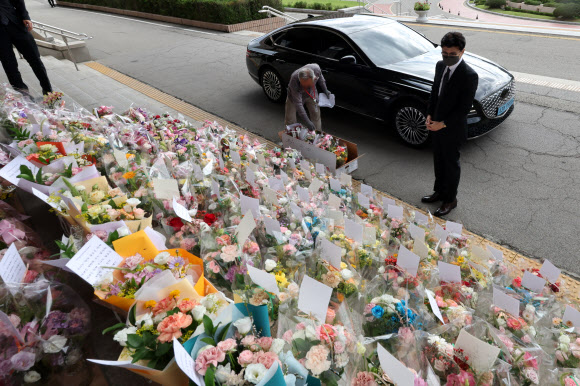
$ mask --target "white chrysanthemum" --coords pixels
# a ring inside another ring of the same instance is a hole
[[[137,328],[133,326],[131,326],[119,331],[114,335],[113,340],[117,341],[121,346],[126,346],[127,338],[128,334],[135,334],[137,330]]]
[[[247,381],[253,384],[258,384],[262,379],[267,371],[266,367],[262,364],[257,363],[259,364],[250,364],[246,369],[244,377],[246,381]]]

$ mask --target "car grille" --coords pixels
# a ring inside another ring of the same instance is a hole
[[[515,106],[511,106],[506,113],[502,116],[496,119],[490,120],[485,120],[482,122],[471,125],[468,126],[468,139],[476,138],[485,134],[492,130],[504,122],[513,111]]]
[[[486,97],[482,100],[481,105],[483,112],[487,118],[499,118],[497,115],[497,111],[499,107],[508,101],[514,96],[515,92],[515,83],[513,79],[512,79],[509,84],[503,87],[492,94]]]

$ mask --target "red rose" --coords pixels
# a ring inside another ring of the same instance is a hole
[[[167,224],[172,227],[173,227],[174,231],[177,232],[181,230],[181,229],[184,225],[182,221],[179,217],[175,217],[170,220],[169,220]]]
[[[213,214],[206,214],[203,219],[203,220],[207,225],[211,226],[217,219],[215,215]]]

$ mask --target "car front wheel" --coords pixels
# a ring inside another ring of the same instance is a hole
[[[283,85],[282,79],[276,71],[271,68],[267,68],[261,72],[260,83],[262,86],[264,92],[270,101],[274,102],[279,103],[284,101],[286,97],[286,91]]]
[[[400,138],[408,145],[414,147],[423,147],[429,142],[429,132],[426,126],[426,116],[424,108],[417,103],[408,102],[401,104],[395,109],[393,118],[394,122],[394,126]]]

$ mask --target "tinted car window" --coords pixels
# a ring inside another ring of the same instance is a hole
[[[288,30],[280,36],[275,38],[275,43],[280,46],[305,52],[311,53],[315,53],[316,50],[315,45],[316,40],[311,37],[312,29],[304,28],[293,28]]]
[[[316,30],[313,37],[316,41],[317,45],[316,54],[328,58],[337,60],[347,55],[353,55],[354,52],[350,45],[341,37],[334,33],[322,30]]]
[[[411,29],[398,23],[392,23],[383,25],[353,33],[349,36],[367,56],[378,66],[388,65],[421,55],[429,51],[434,49],[433,43]]]

